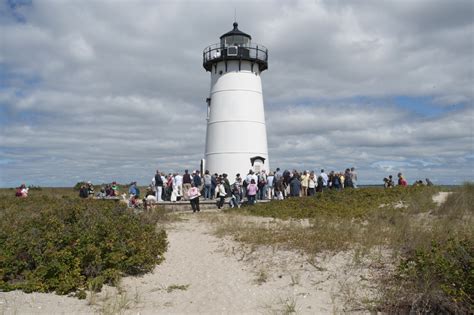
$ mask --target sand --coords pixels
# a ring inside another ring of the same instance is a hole
[[[352,264],[353,253],[345,252],[330,254],[312,259],[301,253],[262,247],[245,246],[227,238],[218,238],[212,234],[212,226],[199,216],[225,215],[218,212],[182,214],[183,220],[170,224],[167,228],[169,240],[169,248],[165,255],[166,260],[151,273],[138,277],[125,277],[120,286],[120,293],[116,288],[106,287],[101,293],[89,295],[85,301],[72,297],[36,293],[28,294],[19,291],[9,292],[0,292],[0,314],[82,314],[105,313],[144,314],[272,314],[290,313],[294,311],[301,314],[329,314],[346,311],[353,312],[369,313],[357,303],[348,303],[373,294],[370,270]]]
[[[439,193],[435,195],[432,197],[433,201],[434,202],[439,206],[445,202],[447,202],[446,201],[448,197],[452,192],[439,192]]]

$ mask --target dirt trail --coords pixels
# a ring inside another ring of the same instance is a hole
[[[221,239],[212,235],[210,225],[198,219],[199,215],[222,215],[217,214],[182,214],[183,220],[172,224],[168,229],[169,248],[165,255],[166,260],[151,273],[138,277],[127,277],[122,280],[120,295],[115,288],[105,288],[101,293],[89,297],[85,300],[51,294],[26,294],[18,291],[5,293],[0,293],[0,314],[79,314],[102,313],[147,314],[252,314],[290,313],[292,311],[311,314],[324,314],[343,311],[342,301],[356,291],[362,292],[369,277],[368,273],[350,268],[351,254],[341,253],[319,261],[317,266],[310,264],[305,256],[298,253],[261,248],[253,252],[245,252],[241,245],[227,239]]]

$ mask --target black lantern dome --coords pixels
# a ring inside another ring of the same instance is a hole
[[[245,33],[238,29],[239,24],[236,23],[238,22],[234,22],[234,29],[231,31],[226,33],[220,37],[221,41],[221,45],[224,45],[229,46],[234,44],[238,45],[239,44],[250,43],[251,39],[252,41],[252,36],[249,36],[251,35]]]
[[[213,66],[214,65],[221,61],[236,60],[243,61],[243,60],[252,62],[252,69],[254,64],[257,64],[259,68],[260,72],[266,70],[268,67],[268,50],[264,46],[251,43],[252,37],[238,29],[238,23],[234,21],[232,30],[224,34],[220,38],[220,43],[206,47],[203,52],[203,66],[207,71],[211,71]]]

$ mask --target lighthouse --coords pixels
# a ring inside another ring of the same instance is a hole
[[[203,52],[203,66],[211,75],[210,95],[206,100],[207,106],[207,122],[205,156],[202,166],[212,173],[227,173],[231,182],[238,172],[243,176],[251,169],[257,173],[263,170],[269,171],[269,165],[266,130],[261,78],[261,73],[268,68],[268,51],[264,46],[252,42],[252,37],[238,29],[238,24],[234,21],[232,30],[222,35],[219,43],[206,47]]]

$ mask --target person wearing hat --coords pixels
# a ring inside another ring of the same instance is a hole
[[[114,181],[112,184],[111,190],[112,188],[112,195],[110,196],[116,197],[114,196],[118,196],[119,192],[118,191],[118,187],[116,182]]]

